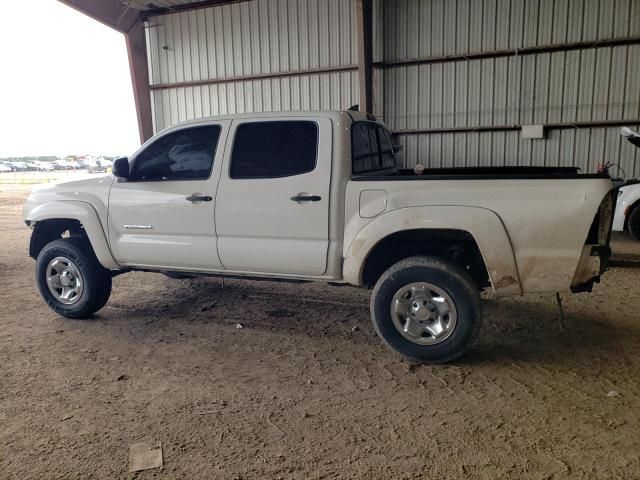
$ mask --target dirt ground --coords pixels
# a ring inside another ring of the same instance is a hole
[[[29,187],[1,186],[0,197],[0,478],[41,479],[137,478],[180,479],[460,478],[479,479],[640,478],[640,275],[640,246],[623,235],[614,235],[614,265],[592,294],[565,295],[566,330],[561,332],[553,295],[484,301],[485,321],[480,338],[468,355],[452,366],[410,366],[388,352],[377,338],[369,321],[368,292],[351,288],[227,280],[222,291],[220,279],[172,280],[156,274],[132,273],[115,278],[112,299],[92,321],[69,321],[54,314],[40,299],[34,281],[34,261],[27,256],[29,232],[21,222],[21,208]],[[128,474],[128,445],[141,441],[160,441],[163,447],[164,468]]]

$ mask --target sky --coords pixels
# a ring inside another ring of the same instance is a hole
[[[0,57],[0,157],[18,156],[87,154],[128,155],[134,152],[140,144],[124,36],[117,32],[55,0],[23,0],[3,3],[0,18],[0,43],[2,50]]]

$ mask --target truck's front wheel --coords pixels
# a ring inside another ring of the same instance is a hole
[[[100,265],[87,240],[83,238],[65,238],[48,243],[38,255],[36,269],[37,282],[40,293],[50,307],[60,315],[70,318],[87,318],[105,305],[111,293],[112,281],[110,273]]]
[[[396,263],[384,273],[378,281],[373,291],[371,301],[371,313],[374,326],[378,334],[389,347],[411,361],[434,363],[449,362],[461,356],[471,345],[479,330],[481,322],[481,304],[477,287],[469,275],[454,263],[434,257],[412,257]]]

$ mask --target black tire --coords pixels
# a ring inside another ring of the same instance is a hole
[[[104,306],[110,297],[112,285],[112,277],[109,271],[100,265],[88,241],[83,238],[65,238],[48,243],[38,255],[36,269],[36,277],[39,290],[42,296],[51,309],[64,317],[76,319],[84,319],[89,317]],[[64,304],[55,297],[49,289],[46,278],[49,262],[56,257],[64,257],[72,261],[77,267],[82,277],[83,283],[83,289],[78,300],[71,304]]]
[[[640,241],[640,205],[636,205],[632,210],[629,215],[628,219],[627,224],[628,229],[632,236],[635,240]]]
[[[473,343],[480,329],[482,312],[480,298],[477,286],[468,274],[454,263],[435,257],[410,257],[395,264],[380,277],[373,290],[371,300],[371,315],[375,330],[387,346],[408,360],[421,363],[444,363],[449,362],[463,355]],[[453,302],[457,315],[457,320],[448,337],[438,343],[430,345],[423,345],[410,341],[401,334],[394,324],[391,311],[392,301],[397,292],[408,284],[426,282],[443,290]]]

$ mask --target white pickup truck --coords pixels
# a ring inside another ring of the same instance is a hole
[[[631,179],[626,181],[622,180],[619,181],[618,196],[612,228],[613,231],[628,231],[635,240],[640,241],[640,179]],[[622,135],[633,145],[640,148],[640,134],[626,127],[622,129]],[[615,166],[615,164],[609,164],[607,167]]]
[[[144,144],[131,158],[116,160],[112,175],[35,188],[24,206],[24,222],[33,229],[29,253],[37,262],[37,282],[42,296],[53,310],[69,318],[86,318],[104,306],[110,295],[113,275],[134,270],[162,272],[171,276],[190,274],[334,282],[372,288],[371,315],[378,334],[389,347],[412,361],[447,362],[463,354],[477,335],[481,322],[480,290],[499,296],[589,290],[605,270],[615,195],[608,175],[578,175],[574,168],[485,168],[429,169],[420,174],[399,168],[390,134],[375,117],[363,113],[322,111],[238,115],[192,121],[165,130]]]

